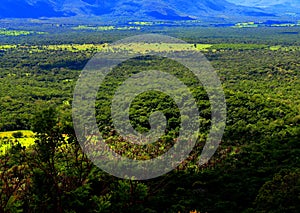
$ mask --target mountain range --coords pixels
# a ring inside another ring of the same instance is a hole
[[[284,17],[288,19],[290,17],[300,17],[300,0],[281,0],[277,1],[255,0],[165,0],[1,0],[0,11],[0,18],[25,18],[58,17],[96,17],[100,16],[112,19],[141,20],[166,20],[219,19],[227,20],[240,18],[245,19],[253,17],[257,19],[268,19]]]
[[[239,5],[261,8],[273,13],[282,14],[299,13],[300,9],[300,0],[277,0],[273,1],[267,0],[227,0],[230,2]]]

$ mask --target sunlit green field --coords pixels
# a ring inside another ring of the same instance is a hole
[[[0,45],[0,50],[5,50],[10,49],[17,48],[17,45],[9,45],[5,44],[7,45]]]
[[[12,131],[4,132],[0,132],[0,155],[3,154],[5,154],[6,150],[7,150],[11,147],[12,143],[19,142],[22,146],[26,146],[27,147],[34,144],[35,138],[35,136],[33,132],[28,130],[21,130],[17,131]],[[20,138],[16,138],[15,135],[17,133],[22,134]]]
[[[162,52],[175,51],[196,50],[204,52],[210,51],[225,50],[244,50],[265,49],[269,49],[273,51],[277,51],[279,50],[286,51],[290,51],[299,50],[300,48],[299,46],[286,46],[288,47],[278,45],[276,46],[270,46],[263,44],[236,44],[232,43],[222,44],[199,44],[163,43],[140,43],[120,44],[112,46],[106,43],[104,44],[55,44],[38,46],[32,45],[30,46],[12,45],[5,44],[1,45],[0,43],[0,50],[5,51],[10,49],[19,48],[28,49],[32,52],[41,52],[49,50],[58,51],[65,51],[74,52],[89,51],[93,52],[108,51],[125,50],[135,52],[146,53],[147,51]]]
[[[33,34],[47,34],[44,32],[36,32],[32,31],[18,30],[12,30],[4,28],[0,28],[0,35],[9,36],[25,36]]]
[[[74,52],[85,51],[89,50],[100,51],[105,47],[108,45],[106,44],[62,44],[60,45],[51,45],[43,46],[44,49],[51,50],[61,50]]]
[[[83,30],[98,31],[102,31],[119,30],[139,30],[142,28],[135,26],[127,26],[123,27],[109,26],[92,26],[80,25],[76,27],[71,28],[74,30]]]

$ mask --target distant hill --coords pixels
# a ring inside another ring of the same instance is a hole
[[[300,11],[300,0],[227,0],[230,2],[235,4],[240,5],[251,7],[255,7],[262,8],[266,11],[277,14],[282,15],[291,13],[295,13],[299,15]]]
[[[61,8],[56,7],[55,3],[52,2],[54,1],[48,0],[35,1],[25,0],[1,0],[0,9],[0,18],[29,18],[50,17],[56,17],[71,16],[76,14],[74,13],[65,11]]]
[[[256,7],[270,7],[275,5],[280,6],[280,5],[285,7],[286,5],[290,5],[289,7],[292,9],[290,6],[292,5],[293,6],[300,5],[300,0],[228,0],[228,2],[234,3],[234,4],[247,6]]]
[[[202,19],[222,19],[227,20],[240,18],[244,19],[252,17],[263,17],[267,19],[280,16],[279,12],[282,12],[276,4],[269,6],[267,8],[258,8],[259,5],[256,4],[257,7],[244,6],[231,3],[225,0],[1,0],[0,11],[0,18],[30,18],[53,17],[70,17],[74,16],[85,17],[101,16],[108,17],[112,19],[117,18],[123,18],[133,20],[149,19],[162,20],[179,20]],[[281,2],[287,7],[291,7],[292,5],[283,0]],[[230,1],[236,2],[239,0],[231,0]]]

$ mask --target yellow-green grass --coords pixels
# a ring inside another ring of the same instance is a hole
[[[113,45],[109,44],[69,44],[49,45],[37,46],[33,45],[31,46],[27,46],[0,44],[0,50],[4,50],[16,48],[20,48],[27,49],[30,53],[46,51],[46,50],[61,51],[79,52],[84,51],[98,52],[103,51],[116,52],[122,50],[124,50],[136,53],[159,52],[182,51],[195,51],[195,50],[204,52],[209,51],[213,51],[227,49],[245,50],[252,49],[269,49],[273,51],[282,50],[290,51],[295,50],[299,50],[300,48],[299,46],[284,47],[279,45],[277,46],[271,46],[260,44],[198,44],[165,43],[142,43],[134,43]]]
[[[207,51],[208,49],[212,49],[210,48],[214,45],[210,44],[196,44],[196,49],[202,51]]]
[[[0,35],[11,36],[25,36],[33,34],[47,34],[44,32],[36,32],[32,31],[20,30],[12,30],[4,28],[0,28]]]
[[[17,47],[17,45],[10,45],[6,44],[4,45],[0,45],[0,50],[12,49]]]
[[[17,48],[28,49],[28,50],[30,53],[37,52],[42,52],[46,50],[60,50],[73,52],[88,51],[101,51],[103,48],[107,46],[107,44],[70,44],[50,45],[37,46],[33,45],[31,46],[27,46],[9,45],[5,44],[1,45],[0,43],[0,50],[5,50]]]
[[[272,46],[271,45],[270,50],[275,51],[281,50],[284,51],[298,51],[300,50],[300,46],[282,46],[278,45],[276,46]]]
[[[34,32],[28,31],[22,31],[14,30],[0,29],[0,35],[13,36],[28,35],[32,34]]]
[[[34,137],[34,133],[32,131],[28,130],[17,130],[19,131],[14,131],[0,132],[0,137],[7,137],[9,138],[14,137],[12,135],[17,132],[21,132],[23,135],[23,137]]]
[[[103,31],[120,30],[141,30],[141,27],[135,26],[115,27],[117,26],[92,26],[80,25],[76,27],[74,27],[71,29],[78,30],[88,30],[99,31]]]
[[[196,49],[193,44],[170,43],[145,43],[138,42],[134,43],[129,43],[113,45],[110,45],[106,48],[103,50],[115,52],[116,51],[125,50],[131,52],[145,53],[150,52],[162,52],[181,51],[185,51],[196,50]]]
[[[76,52],[83,51],[104,51],[125,50],[135,52],[140,52],[144,53],[148,51],[161,52],[176,51],[195,50],[204,51],[209,49],[212,45],[210,44],[197,44],[195,49],[194,44],[181,44],[175,43],[177,44],[167,43],[131,43],[129,44],[120,44],[116,45],[100,44],[69,44],[51,45],[47,45],[43,46],[44,49],[53,50],[60,50]]]
[[[252,22],[243,22],[235,24],[236,25],[232,27],[236,28],[253,28],[254,27],[255,28],[259,26],[259,25],[254,22],[250,21]]]
[[[281,46],[279,45],[275,46],[271,46],[270,49],[270,50],[275,51],[279,50],[280,48],[281,50]]]
[[[110,51],[114,52],[120,50],[125,50],[131,52],[145,53],[150,52],[159,52],[182,51],[195,51],[195,50],[203,52],[209,51],[213,51],[227,49],[244,50],[261,49],[265,49],[270,48],[267,46],[269,45],[257,44],[198,44],[200,43],[196,44],[168,43],[140,43],[136,42],[138,43],[131,43],[112,45],[108,45],[106,49],[105,47],[103,50]],[[271,47],[270,47],[271,50],[273,48]]]
[[[158,52],[180,51],[191,50],[207,51],[212,45],[208,44],[196,44],[196,48],[194,44],[187,44],[157,43],[133,43],[129,44],[110,45],[106,44],[64,44],[54,45],[32,46],[19,46],[22,48],[28,49],[30,53],[37,52],[41,52],[46,50],[63,51],[77,52],[84,51],[90,51],[97,52],[105,50],[107,51],[124,50],[133,52],[137,52],[146,53],[147,51]],[[17,48],[17,45],[0,45],[0,50],[4,50],[8,49]]]
[[[59,45],[47,45],[43,46],[44,49],[53,50],[62,50],[74,52],[85,51],[92,50],[97,51],[101,51],[105,46],[106,48],[107,44],[63,44]]]
[[[11,141],[12,143],[17,142],[18,142],[23,146],[28,147],[34,144],[36,139],[35,135],[32,131],[26,130],[17,130],[19,131],[14,131],[0,132],[0,155],[1,155],[5,154],[7,150],[11,148],[11,143],[5,144],[2,143],[5,141]],[[20,132],[22,133],[22,137],[20,138],[14,138],[13,135],[14,133],[18,133],[16,132]],[[63,135],[65,140],[68,140],[68,135],[64,134]]]
[[[11,144],[2,144],[4,140],[11,140],[12,142],[17,141],[23,146],[25,146],[27,147],[34,144],[35,138],[35,136],[33,132],[28,130],[20,130],[18,131],[12,131],[4,132],[0,132],[0,155],[5,153],[11,146]],[[15,138],[14,139],[13,134],[17,132],[21,132],[23,134],[22,138]]]

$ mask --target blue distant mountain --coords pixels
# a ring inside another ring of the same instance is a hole
[[[298,8],[300,4],[300,0],[227,0],[230,2],[239,5],[249,6],[256,7],[271,7],[275,5],[279,5],[284,6],[289,5],[290,9],[292,9],[291,6],[298,6]]]
[[[263,9],[272,13],[276,13],[282,15],[286,14],[293,13],[299,14],[300,8],[300,0],[227,0],[230,2],[235,4],[240,5],[251,7],[263,8]]]
[[[256,3],[253,7],[249,6],[237,5],[239,0],[231,0],[227,1],[223,0],[1,0],[0,11],[0,18],[30,18],[53,17],[84,17],[103,16],[111,18],[123,18],[140,20],[143,19],[168,20],[210,19],[218,19],[216,18],[227,20],[235,18],[248,17],[264,17],[269,20],[272,17],[279,17],[281,14],[286,12],[286,10],[281,10],[279,6],[286,7],[291,7],[296,5],[288,4],[287,1],[282,0],[282,5],[278,4],[268,5],[268,7],[260,7]],[[242,0],[245,4],[246,0]],[[300,2],[298,0],[293,1]],[[295,12],[295,10],[290,11]]]
[[[62,10],[57,9],[51,2],[52,1],[41,1],[19,0],[1,0],[0,11],[0,18],[29,18],[50,17],[59,17],[66,16],[75,15],[75,13],[71,13],[69,12],[67,13]]]

